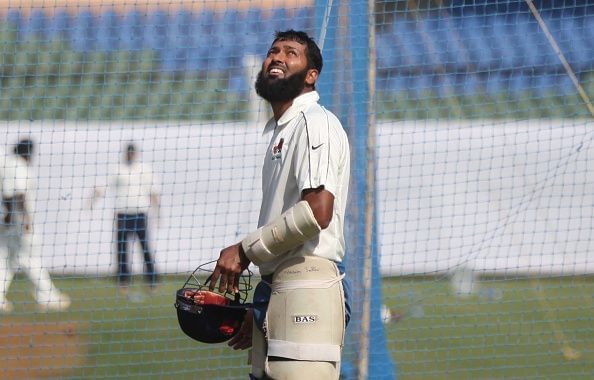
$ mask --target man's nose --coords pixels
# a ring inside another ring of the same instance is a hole
[[[282,63],[285,56],[283,52],[274,52],[276,53],[272,53],[270,57],[272,63]]]

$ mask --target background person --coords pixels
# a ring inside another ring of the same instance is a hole
[[[251,262],[258,266],[262,279],[254,293],[254,326],[247,320],[229,344],[238,350],[251,347],[251,379],[338,379],[345,328],[350,314],[342,282],[344,271],[342,261],[345,251],[343,228],[350,172],[350,152],[346,134],[337,118],[318,103],[319,98],[315,85],[322,68],[322,55],[316,43],[304,32],[289,30],[277,33],[264,61],[255,85],[258,94],[270,103],[274,116],[264,127],[272,136],[265,156],[262,174],[263,197],[257,229],[240,242],[221,250],[209,287],[230,292],[237,291],[240,274]]]
[[[158,179],[149,165],[138,160],[139,154],[135,143],[129,143],[125,146],[123,160],[111,177],[108,186],[115,194],[116,249],[117,255],[117,275],[118,287],[121,292],[127,296],[131,279],[131,273],[129,259],[130,239],[136,236],[140,244],[143,253],[146,281],[153,291],[158,281],[153,254],[149,245],[149,227],[148,214],[152,208],[158,220],[160,199]],[[96,188],[91,203],[91,207],[96,200],[104,195],[105,189]]]
[[[28,277],[35,287],[34,295],[40,310],[47,311],[59,311],[67,309],[71,303],[70,297],[59,291],[51,280],[49,273],[43,266],[40,251],[40,240],[34,229],[33,221],[36,185],[36,175],[32,167],[32,158],[34,150],[34,142],[29,139],[23,139],[14,146],[14,157],[4,156],[2,182],[2,205],[3,217],[0,226],[0,311],[9,312],[13,310],[13,305],[5,298],[16,270],[20,268]]]

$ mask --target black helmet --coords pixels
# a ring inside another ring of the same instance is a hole
[[[236,335],[240,328],[247,310],[253,306],[245,302],[251,287],[251,278],[252,272],[248,269],[246,274],[242,274],[240,278],[239,292],[233,295],[229,293],[223,294],[209,290],[207,284],[210,280],[213,270],[209,269],[215,261],[200,265],[188,278],[183,287],[176,292],[176,298],[175,307],[177,311],[178,322],[182,331],[191,338],[204,343],[219,343],[224,342]],[[201,277],[207,278],[201,283]]]

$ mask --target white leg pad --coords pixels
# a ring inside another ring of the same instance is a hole
[[[266,361],[266,376],[275,379],[293,379],[288,375],[292,373],[299,378],[319,378],[329,379],[338,378],[342,346],[344,341],[345,321],[344,295],[340,273],[334,263],[325,259],[310,256],[291,258],[279,266],[273,277],[272,292],[266,320],[268,344],[267,357],[273,356],[290,359],[278,361]],[[325,375],[320,378],[320,372]]]
[[[263,378],[264,374],[265,367],[266,361],[267,344],[266,339],[264,335],[260,329],[256,325],[253,321],[252,336],[252,345],[250,353],[251,374],[258,379]]]
[[[317,361],[319,362],[301,361],[272,361],[268,363],[267,375],[266,379],[283,380],[301,380],[308,379],[335,380],[339,379],[339,363]]]

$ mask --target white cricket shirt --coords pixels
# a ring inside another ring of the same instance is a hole
[[[3,168],[2,185],[2,193],[3,197],[12,197],[18,194],[24,194],[25,196],[27,209],[32,213],[35,198],[36,176],[33,169],[28,166],[26,160],[16,156],[4,156],[2,159]]]
[[[330,224],[314,239],[272,261],[259,266],[260,272],[265,275],[273,273],[277,266],[289,256],[313,255],[340,262],[345,254],[345,243],[343,230],[350,172],[350,152],[347,136],[339,120],[333,114],[318,103],[319,97],[318,93],[314,91],[296,97],[292,105],[277,122],[272,118],[266,125],[264,133],[272,132],[272,137],[265,156],[262,174],[263,197],[260,212],[258,227],[266,225],[301,200],[302,190],[322,187],[334,195],[334,212]]]
[[[149,165],[138,162],[134,162],[130,164],[122,163],[118,166],[116,174],[111,177],[110,186],[115,193],[115,206],[116,212],[132,214],[139,213],[145,213],[150,209],[151,203],[151,194],[159,194],[159,189],[158,180]]]
[[[34,170],[28,166],[27,161],[20,157],[16,156],[8,156],[4,155],[0,160],[2,165],[2,196],[10,198],[22,193],[25,197],[25,206],[27,211],[31,217],[34,215],[36,178]],[[20,227],[24,220],[24,213],[20,211],[13,211],[12,221],[13,227]]]

